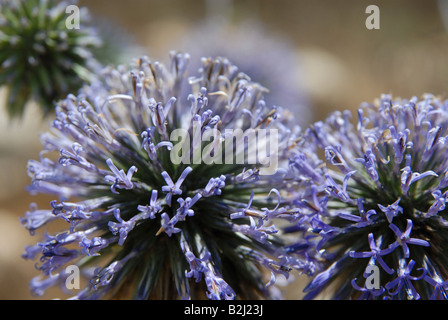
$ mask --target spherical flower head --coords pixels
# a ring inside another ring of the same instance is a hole
[[[0,86],[6,86],[8,90],[6,105],[9,116],[22,116],[26,103],[31,100],[37,101],[46,115],[53,110],[55,102],[71,92],[76,92],[86,82],[90,82],[99,68],[99,64],[91,53],[91,49],[100,46],[101,42],[92,28],[86,26],[89,18],[87,10],[83,8],[79,8],[79,28],[70,25],[69,8],[75,1],[31,0],[0,0]]]
[[[290,163],[302,193],[296,202],[303,207],[301,223],[297,228],[312,239],[309,254],[324,261],[323,267],[306,288],[307,298],[314,298],[331,285],[336,299],[411,299],[448,298],[446,293],[448,272],[447,266],[448,226],[446,204],[448,193],[448,130],[448,104],[431,95],[426,95],[420,100],[414,96],[411,100],[394,99],[389,95],[384,95],[373,104],[361,104],[355,121],[350,111],[332,113],[324,122],[317,122],[306,130]]]
[[[226,59],[203,59],[200,70],[191,76],[186,73],[190,55],[172,52],[170,66],[142,57],[129,67],[109,68],[104,71],[99,82],[84,87],[78,96],[70,95],[58,103],[51,131],[40,137],[44,148],[39,161],[29,161],[28,171],[32,179],[29,192],[53,194],[57,198],[47,210],[32,206],[21,222],[32,233],[56,221],[63,221],[68,226],[58,234],[48,234],[36,245],[28,247],[24,256],[32,259],[41,254],[39,268],[45,277],[33,281],[33,292],[41,294],[49,284],[64,286],[67,266],[74,265],[88,276],[89,284],[78,292],[74,298],[89,299],[126,297],[140,299],[193,299],[276,298],[275,281],[278,275],[286,277],[292,269],[307,272],[313,272],[313,262],[305,257],[291,256],[279,236],[280,232],[274,223],[279,220],[290,221],[297,219],[297,211],[292,206],[293,192],[287,192],[288,181],[282,168],[296,133],[283,116],[281,109],[269,108],[262,99],[264,88],[251,81]],[[241,153],[278,157],[278,169],[264,173],[267,162],[238,161]],[[243,133],[254,132],[258,139],[234,144],[232,131]],[[260,132],[279,137],[273,143]],[[57,160],[44,154],[60,153]],[[225,146],[225,153],[219,153],[219,146]]]

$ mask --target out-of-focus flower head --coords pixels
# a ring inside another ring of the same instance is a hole
[[[76,92],[85,83],[91,81],[100,68],[99,64],[92,54],[91,49],[102,45],[93,28],[87,26],[89,19],[89,14],[86,8],[77,8],[79,15],[75,16],[75,11],[71,11],[76,1],[30,0],[0,0],[0,86],[6,86],[8,90],[7,99],[5,106],[10,116],[22,116],[26,103],[31,100],[37,101],[46,115],[54,109],[54,103],[70,92]],[[78,30],[75,19],[79,16],[79,28]]]
[[[282,168],[295,141],[297,132],[289,123],[281,108],[268,107],[262,98],[265,89],[252,81],[225,58],[203,59],[201,69],[191,76],[186,73],[190,55],[172,52],[170,66],[141,57],[130,67],[107,68],[101,76],[101,80],[83,88],[78,96],[70,95],[58,103],[51,131],[40,136],[44,148],[39,161],[29,161],[28,172],[33,179],[29,189],[31,193],[51,194],[58,198],[46,209],[40,209],[33,205],[21,221],[31,234],[58,221],[68,224],[63,231],[55,234],[46,233],[41,241],[25,250],[24,258],[39,258],[38,268],[44,274],[33,279],[31,286],[34,293],[41,294],[50,286],[64,285],[67,278],[66,265],[76,265],[88,277],[89,283],[76,294],[75,298],[131,297],[138,299],[208,298],[213,299],[256,298],[277,298],[276,276],[287,276],[292,269],[307,273],[313,273],[315,263],[305,256],[290,256],[275,222],[280,220],[288,222],[296,220],[299,212],[291,204],[294,194]],[[236,145],[244,146],[242,150],[232,145],[233,131],[259,133],[262,129],[277,134],[278,148],[264,149],[268,140],[264,139]],[[262,174],[263,163],[237,161],[242,151],[246,156],[261,153],[278,158],[278,168],[270,174]],[[229,142],[231,147],[223,155],[216,151]],[[58,160],[50,155],[59,152]],[[197,152],[207,158],[196,157]]]
[[[373,104],[361,104],[355,120],[349,111],[332,113],[325,121],[317,122],[305,131],[290,163],[295,172],[295,179],[304,188],[296,203],[304,210],[295,231],[301,231],[308,241],[310,255],[325,261],[323,269],[316,275],[305,289],[308,298],[314,298],[331,286],[334,299],[415,299],[446,298],[448,271],[447,267],[448,227],[446,203],[448,195],[448,103],[430,95],[426,95],[420,100],[414,96],[411,100],[394,99],[389,95],[384,95]]]
[[[109,18],[100,16],[97,12],[95,12],[94,25],[96,32],[102,43],[101,46],[93,47],[91,51],[95,58],[104,66],[115,66],[129,62],[135,57],[140,55],[144,50],[142,46],[140,46],[134,34],[116,21]]]
[[[300,61],[299,49],[288,39],[270,29],[260,21],[254,18],[240,21],[224,14],[220,15],[214,11],[223,9],[220,5],[218,9],[210,10],[206,19],[198,22],[181,34],[180,49],[190,53],[193,58],[222,56],[227,58],[239,67],[241,71],[249,75],[252,81],[257,82],[270,90],[265,96],[266,104],[273,104],[283,107],[296,115],[300,113],[300,117],[296,117],[296,123],[307,126],[313,117],[313,112],[303,86],[304,76]]]

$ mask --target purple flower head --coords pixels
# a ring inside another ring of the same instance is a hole
[[[297,185],[300,192],[296,202],[301,204],[296,228],[289,227],[287,231],[299,233],[297,245],[311,257],[325,261],[306,289],[308,299],[315,298],[330,285],[334,288],[333,297],[340,299],[385,299],[447,298],[440,290],[448,274],[444,254],[448,242],[446,201],[448,192],[448,103],[430,95],[408,100],[394,99],[389,95],[384,95],[373,103],[362,103],[357,113],[358,118],[353,121],[349,111],[332,113],[325,121],[317,122],[304,131],[297,144],[289,161],[290,177]],[[347,279],[360,279],[364,276],[368,265],[377,265],[380,289],[373,291],[361,287],[352,281],[352,286],[347,286]],[[411,276],[413,266],[422,272],[421,276]],[[307,239],[305,248],[303,239]]]
[[[189,55],[173,52],[167,65],[144,57],[137,59],[130,65],[104,69],[95,83],[84,86],[77,96],[71,94],[57,103],[55,116],[50,132],[41,135],[43,149],[40,159],[29,161],[28,172],[32,180],[29,190],[34,194],[51,194],[54,198],[47,209],[31,207],[22,220],[23,225],[34,234],[56,222],[62,222],[61,231],[47,234],[37,245],[27,247],[23,257],[41,259],[37,266],[46,278],[60,273],[69,265],[77,265],[89,284],[74,295],[74,299],[128,298],[143,299],[195,299],[206,297],[213,299],[276,298],[276,274],[286,275],[293,270],[309,274],[315,271],[317,262],[308,250],[291,250],[294,241],[282,237],[278,224],[289,225],[302,218],[298,190],[289,175],[288,160],[300,129],[292,123],[292,118],[281,107],[271,107],[263,101],[267,90],[253,81],[225,58],[203,58],[199,70],[188,73]],[[269,150],[278,156],[278,170],[268,175],[263,173],[266,164],[239,160],[240,155],[267,154],[264,143],[234,144],[232,132],[261,132],[278,132],[278,150]],[[48,287],[63,284],[63,278],[50,278],[39,286],[41,294]],[[320,175],[319,167],[306,168],[304,174]],[[226,147],[226,152],[221,155],[216,150]],[[224,134],[214,140],[216,130]],[[317,201],[322,190],[318,189],[315,195]],[[341,197],[349,190],[343,186]],[[52,156],[59,157],[59,161],[50,160]]]

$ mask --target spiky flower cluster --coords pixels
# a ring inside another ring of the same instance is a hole
[[[84,7],[79,13],[80,29],[66,27],[69,16],[65,11],[74,1],[32,0],[0,0],[0,86],[5,85],[8,89],[6,107],[10,116],[19,116],[23,113],[26,103],[31,100],[37,101],[42,109],[47,114],[54,109],[54,103],[70,92],[76,92],[86,82],[90,82],[99,67],[90,50],[102,43],[92,28],[85,25],[88,20],[88,13]]]
[[[314,264],[305,258],[290,256],[277,235],[279,231],[273,223],[278,219],[289,221],[297,219],[298,210],[290,206],[294,193],[288,191],[285,170],[280,169],[273,175],[260,175],[260,164],[231,162],[186,164],[172,162],[171,153],[175,148],[172,133],[181,127],[192,135],[204,136],[214,130],[239,129],[243,131],[262,128],[278,130],[279,142],[278,155],[280,164],[286,159],[296,131],[289,128],[281,110],[267,107],[261,97],[266,89],[251,81],[226,59],[202,59],[202,68],[191,78],[186,72],[189,58],[188,54],[172,53],[170,67],[146,58],[139,59],[131,67],[109,68],[101,76],[102,80],[84,88],[78,96],[70,95],[58,103],[51,131],[40,136],[44,148],[39,161],[29,161],[28,171],[32,179],[30,192],[51,194],[58,198],[49,209],[31,208],[21,222],[31,233],[58,220],[68,225],[56,234],[45,233],[43,240],[26,249],[25,258],[41,257],[38,266],[44,277],[37,276],[31,283],[32,291],[41,295],[49,286],[60,285],[64,287],[67,276],[66,265],[76,265],[88,278],[89,282],[74,298],[129,297],[143,299],[209,298],[214,299],[253,298],[275,298],[277,293],[273,285],[278,274],[287,277],[291,269],[312,273]],[[209,144],[180,139],[187,150],[208,150]],[[227,137],[223,135],[215,144],[224,144]],[[44,156],[58,151],[60,157]],[[194,132],[193,123],[200,124]]]
[[[302,216],[297,228],[305,234],[302,244],[307,244],[311,254],[325,261],[326,267],[316,275],[306,288],[308,298],[314,298],[331,285],[334,299],[380,299],[446,299],[448,284],[448,225],[446,204],[448,193],[448,103],[430,95],[425,95],[420,101],[415,97],[409,100],[392,99],[391,95],[384,95],[374,104],[364,104],[359,107],[357,121],[352,121],[351,111],[335,112],[323,122],[317,122],[305,131],[290,164],[295,171],[296,180],[303,186],[302,195],[298,201],[302,208]]]

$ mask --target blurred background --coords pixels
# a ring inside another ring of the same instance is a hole
[[[79,5],[88,7],[93,21],[107,26],[109,38],[117,42],[125,40],[129,58],[144,55],[167,62],[169,50],[190,51],[192,68],[197,65],[201,56],[220,55],[227,56],[254,79],[271,90],[266,98],[269,103],[290,108],[302,126],[325,118],[328,113],[337,109],[356,109],[362,101],[372,101],[384,92],[405,98],[430,93],[446,98],[448,78],[448,0],[393,0],[387,1],[359,0],[162,0],[82,0]],[[22,120],[9,121],[3,107],[0,103],[0,299],[40,299],[29,294],[28,284],[31,278],[38,274],[33,262],[20,258],[24,247],[37,241],[20,224],[19,218],[28,210],[30,202],[35,202],[41,207],[47,207],[52,198],[47,196],[31,196],[24,190],[30,181],[26,173],[27,159],[38,158],[40,149],[39,134],[47,130],[51,118],[42,118],[35,105],[30,104]],[[380,30],[366,29],[366,7],[373,4],[380,9]],[[301,298],[304,279],[300,279],[285,289],[285,297],[289,299]],[[44,298],[55,298],[50,291]]]

